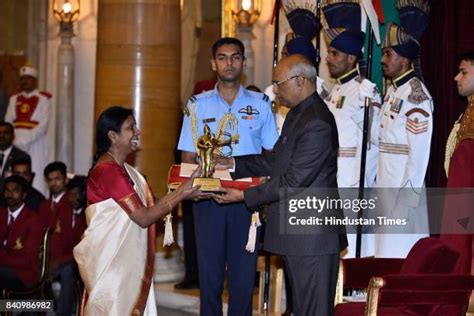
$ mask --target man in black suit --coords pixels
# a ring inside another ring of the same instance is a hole
[[[281,205],[290,199],[280,194],[282,189],[291,196],[292,188],[307,188],[332,192],[333,196],[337,199],[337,165],[338,135],[334,118],[316,91],[316,69],[303,55],[292,55],[280,61],[274,71],[273,76],[274,91],[280,102],[290,109],[283,126],[281,135],[271,152],[260,155],[254,155],[231,158],[216,158],[216,168],[229,167],[234,170],[232,176],[238,178],[253,176],[271,176],[268,182],[242,191],[234,189],[222,188],[225,194],[213,197],[220,203],[231,203],[244,200],[249,209],[255,209],[263,205],[269,204],[264,243],[264,249],[283,256],[293,291],[293,304],[295,315],[327,316],[332,315],[339,263],[339,252],[347,246],[347,240],[343,229],[330,233],[286,233],[282,231],[281,222],[288,214],[282,214]],[[337,217],[342,218],[342,212],[336,211]]]
[[[3,180],[7,177],[11,175],[12,161],[21,158],[26,158],[30,159],[30,156],[25,152],[13,145],[14,135],[14,130],[13,125],[9,123],[4,121],[0,121],[0,171],[1,177],[0,186],[0,190],[3,190]]]
[[[12,162],[12,174],[20,176],[25,179],[28,183],[27,195],[25,200],[25,204],[34,211],[38,212],[41,204],[45,199],[43,194],[33,187],[33,180],[35,175],[32,171],[31,160],[28,158],[18,158]]]

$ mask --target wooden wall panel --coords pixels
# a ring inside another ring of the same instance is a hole
[[[140,151],[135,157],[134,163],[147,178],[155,192],[162,194],[166,191],[166,180],[168,169],[174,162],[174,154],[180,126],[179,86],[180,80],[180,0],[100,0],[98,11],[98,32],[95,107],[95,119],[106,108],[111,105],[121,105],[134,109],[139,126],[142,131]]]

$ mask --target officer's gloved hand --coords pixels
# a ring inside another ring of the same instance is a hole
[[[368,97],[371,101],[377,103],[381,104],[380,103],[379,97],[377,92],[377,88],[375,84],[367,80],[363,80],[359,87],[359,98],[361,102],[365,102],[365,99]]]
[[[363,129],[364,111],[364,107],[366,98],[369,98],[370,102],[369,111],[369,135],[370,143],[374,145],[378,146],[379,142],[379,119],[380,121],[379,112],[381,102],[379,93],[378,92],[376,84],[371,82],[368,80],[363,80],[359,87],[359,91],[360,109],[355,114],[356,117],[351,118],[354,120],[361,130]]]
[[[428,230],[423,223],[427,223],[426,212],[426,198],[423,198],[422,190],[419,188],[412,188],[410,183],[404,187],[400,188],[395,204],[390,215],[391,218],[405,221],[403,224],[393,227],[393,232],[402,233],[426,233]],[[392,191],[396,189],[388,189]]]

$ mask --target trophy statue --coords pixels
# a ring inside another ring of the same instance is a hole
[[[213,156],[216,150],[221,147],[228,146],[230,147],[232,142],[236,140],[230,135],[224,134],[230,138],[226,140],[221,137],[216,137],[211,131],[208,125],[204,124],[204,134],[197,139],[196,145],[202,171],[202,177],[196,178],[193,181],[193,186],[199,185],[201,186],[200,191],[217,191],[221,186],[221,181],[217,178],[212,178],[213,170],[214,166],[213,161]]]

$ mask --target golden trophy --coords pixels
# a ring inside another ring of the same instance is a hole
[[[213,158],[214,154],[222,154],[221,147],[228,146],[230,149],[230,156],[232,153],[232,143],[238,142],[239,136],[237,132],[233,135],[226,130],[236,130],[238,123],[237,117],[231,112],[228,113],[222,117],[217,126],[216,130],[216,134],[212,133],[210,128],[206,123],[204,126],[204,134],[198,138],[197,121],[195,108],[196,106],[193,101],[189,115],[191,118],[191,125],[193,141],[200,160],[199,163],[202,170],[202,177],[196,178],[193,181],[193,186],[200,185],[200,190],[205,191],[218,192],[221,186],[221,180],[217,178],[211,178],[214,170]]]
[[[201,185],[200,190],[209,192],[214,191],[218,191],[221,186],[221,180],[217,178],[212,178],[213,170],[214,172],[213,156],[220,147],[229,146],[229,147],[236,137],[231,137],[230,135],[226,134],[230,138],[226,140],[220,140],[224,137],[216,137],[214,133],[212,133],[209,127],[206,123],[204,126],[204,134],[198,138],[196,143],[197,151],[200,160],[200,164],[202,172],[202,177],[196,178],[193,181],[193,186]]]

